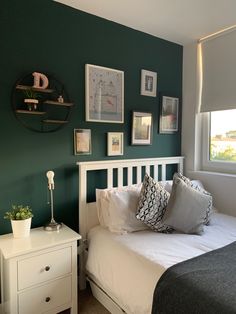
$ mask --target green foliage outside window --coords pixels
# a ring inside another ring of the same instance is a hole
[[[233,147],[229,146],[224,150],[218,151],[217,153],[216,149],[216,145],[212,144],[211,143],[210,156],[210,160],[213,161],[229,161],[236,162],[236,151]]]

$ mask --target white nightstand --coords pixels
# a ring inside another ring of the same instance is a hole
[[[22,239],[14,239],[12,234],[0,236],[1,264],[1,285],[2,313],[7,314],[38,314],[40,313],[55,314],[70,308],[70,314],[77,314],[77,241],[82,237],[64,224],[59,231],[47,232],[42,227],[31,229],[30,237]]]

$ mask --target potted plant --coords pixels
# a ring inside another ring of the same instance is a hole
[[[28,110],[31,111],[37,110],[37,106],[39,102],[40,101],[36,98],[38,98],[41,96],[31,88],[24,91],[25,98],[24,101],[28,106]]]
[[[12,205],[12,209],[11,211],[7,211],[4,216],[4,219],[8,219],[12,222],[11,223],[13,234],[14,238],[21,238],[28,237],[30,233],[31,223],[31,222],[33,215],[31,208],[27,205],[28,206],[18,205]]]

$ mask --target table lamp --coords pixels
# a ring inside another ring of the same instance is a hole
[[[61,223],[57,223],[54,219],[54,206],[53,199],[54,181],[54,172],[52,171],[47,171],[46,175],[48,179],[48,188],[50,192],[50,200],[51,214],[51,218],[50,222],[45,225],[44,228],[47,231],[55,231],[59,230],[62,226],[62,224]]]

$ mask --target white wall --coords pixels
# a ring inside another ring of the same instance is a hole
[[[208,191],[212,193],[214,206],[222,212],[236,216],[236,175],[231,175],[211,172],[201,171],[201,158],[200,154],[201,148],[201,123],[199,115],[195,114],[198,104],[198,78],[197,55],[197,42],[183,47],[183,98],[182,121],[182,155],[185,156],[185,174],[191,178],[201,180]]]
[[[197,97],[197,44],[195,43],[184,47],[183,52],[183,94],[182,117],[182,154],[186,157],[185,162],[185,172],[188,170],[194,170],[195,141],[195,112]]]

